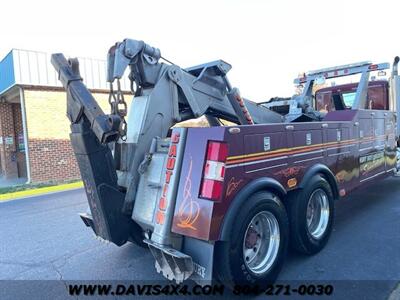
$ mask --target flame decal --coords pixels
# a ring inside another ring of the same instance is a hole
[[[176,226],[183,228],[189,228],[193,230],[197,230],[194,224],[197,220],[200,214],[200,208],[197,202],[193,200],[191,193],[192,182],[191,179],[192,168],[193,162],[191,157],[188,174],[186,177],[184,187],[184,191],[183,200],[179,207],[178,214],[179,222]]]
[[[298,173],[302,170],[306,168],[303,166],[298,166],[294,167],[290,167],[285,169],[283,169],[273,174],[276,175],[281,175],[287,178],[290,177],[298,175]]]

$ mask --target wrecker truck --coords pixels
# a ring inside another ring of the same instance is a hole
[[[226,75],[232,66],[220,60],[184,69],[163,58],[159,49],[137,40],[127,39],[110,48],[107,59],[107,79],[110,83],[111,114],[105,114],[83,82],[77,59],[66,59],[63,54],[53,54],[51,60],[67,93],[67,115],[71,123],[70,139],[80,170],[90,209],[81,215],[82,220],[100,238],[120,246],[129,241],[150,249],[155,259],[155,268],[167,278],[179,283],[189,278],[201,284],[216,281],[233,284],[240,283],[264,285],[277,279],[289,246],[303,254],[313,255],[325,247],[332,230],[336,201],[355,189],[395,174],[397,170],[397,146],[399,127],[396,116],[400,100],[400,80],[398,74],[398,56],[393,64],[364,62],[307,72],[295,79],[295,84],[302,86],[301,92],[289,98],[275,98],[260,104],[243,98],[237,89],[232,87]],[[316,91],[313,87],[331,78],[359,77],[357,83],[327,86]],[[128,67],[133,99],[128,110],[120,80]],[[204,116],[210,126],[188,128],[176,126],[180,122]],[[374,80],[370,74],[387,70],[392,73],[384,80]]]

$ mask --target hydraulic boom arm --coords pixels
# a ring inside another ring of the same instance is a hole
[[[159,62],[162,58],[160,50],[152,47],[141,41],[127,39],[113,46],[108,53],[108,81],[112,82],[121,78],[128,67],[130,68],[129,78],[136,86],[133,110],[147,112],[133,121],[139,123],[139,131],[128,127],[126,144],[120,148],[121,157],[127,157],[117,167],[123,174],[120,178],[119,183],[127,188],[127,193],[124,210],[127,214],[131,212],[139,175],[138,170],[150,148],[153,137],[165,138],[170,128],[178,122],[199,117],[205,115],[212,125],[219,125],[219,117],[237,124],[248,124],[272,122],[282,122],[281,116],[242,98],[237,89],[231,88],[226,75],[232,66],[221,60],[186,69],[183,69],[173,64],[167,64]]]
[[[183,69],[174,64],[161,63],[161,51],[140,41],[126,39],[110,48],[108,55],[107,80],[111,83],[110,98],[115,100],[112,104],[112,113],[106,116],[84,84],[80,76],[77,60],[66,60],[62,54],[52,54],[52,62],[67,93],[67,113],[71,123],[71,140],[85,185],[93,217],[91,222],[89,217],[82,216],[86,223],[93,222],[96,233],[106,239],[120,244],[133,235],[127,228],[132,228],[131,216],[141,169],[146,168],[146,164],[151,160],[154,141],[155,137],[163,139],[167,137],[172,126],[181,121],[205,116],[212,126],[221,125],[219,118],[238,124],[276,123],[284,121],[280,115],[241,97],[237,89],[231,87],[226,75],[231,68],[229,64],[221,60],[208,63],[187,69]],[[126,104],[118,81],[129,66],[132,91],[135,95],[128,117],[128,128],[121,128],[125,126]],[[113,155],[107,145],[112,142],[114,147]],[[116,79],[118,90],[114,92],[113,83]],[[124,107],[119,109],[121,103]]]

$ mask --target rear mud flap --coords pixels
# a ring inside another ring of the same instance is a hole
[[[191,257],[176,250],[156,243],[147,239],[143,241],[148,245],[151,252],[155,259],[155,266],[158,273],[162,273],[166,278],[170,280],[174,280],[178,283],[180,283],[187,279],[192,275],[193,271],[193,263]]]

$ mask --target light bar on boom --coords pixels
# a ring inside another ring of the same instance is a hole
[[[307,81],[313,80],[321,76],[325,78],[325,79],[339,77],[352,75],[360,73],[367,71],[375,71],[382,70],[390,68],[390,64],[388,63],[373,64],[367,61],[366,62],[362,62],[351,64],[344,65],[316,70],[305,73],[304,76],[295,79],[293,83],[298,84],[304,83]]]

